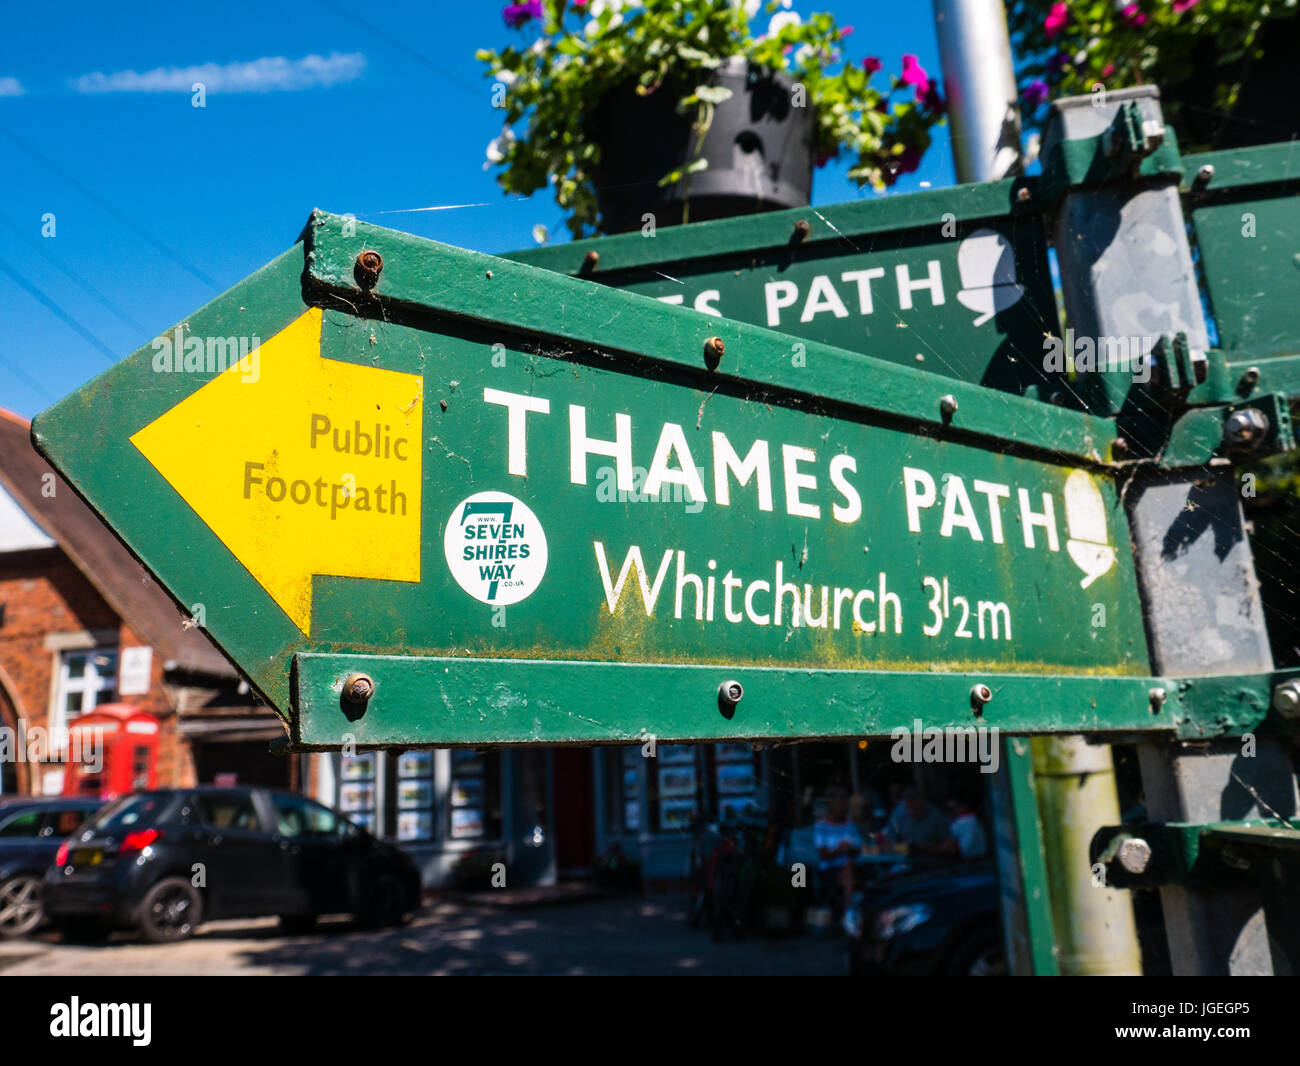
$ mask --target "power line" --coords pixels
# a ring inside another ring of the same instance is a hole
[[[50,263],[80,286],[98,302],[122,321],[143,334],[150,333],[148,329],[122,310],[107,297],[102,294],[89,282],[62,263],[42,246],[41,242],[27,235],[11,220],[0,214],[0,222],[35,248]]]
[[[196,278],[213,289],[219,291],[219,286],[211,277],[190,263],[182,256],[142,227],[130,217],[71,175],[64,171],[11,130],[0,123],[0,133],[26,152],[53,173],[82,193],[86,197],[160,252],[175,262]]]
[[[330,0],[322,0],[322,6],[328,8],[344,18],[362,27],[390,46],[437,73],[479,101],[483,99],[483,86],[472,86],[445,68],[373,24],[363,19]]]
[[[4,260],[0,258],[0,270],[7,274],[21,287],[41,303],[57,317],[78,333],[101,352],[112,363],[118,362],[118,355],[72,316],[60,307]]]

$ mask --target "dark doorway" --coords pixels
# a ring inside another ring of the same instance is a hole
[[[595,818],[593,760],[591,748],[554,748],[553,764],[554,784],[554,825],[557,873],[561,877],[581,876],[590,872],[595,855]]]
[[[226,742],[211,741],[196,744],[194,748],[195,769],[199,784],[217,784],[226,787],[253,785],[284,789],[292,789],[291,758],[271,754],[268,740],[251,740]]]

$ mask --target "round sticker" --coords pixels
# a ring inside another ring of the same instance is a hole
[[[480,602],[496,606],[514,604],[526,598],[540,585],[545,573],[548,557],[547,542],[541,523],[531,509],[519,499],[503,492],[487,491],[470,496],[457,505],[448,521],[445,536],[445,553],[450,571],[464,591]]]

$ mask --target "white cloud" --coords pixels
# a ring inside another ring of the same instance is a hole
[[[332,53],[326,57],[315,54],[292,60],[284,57],[264,57],[250,61],[221,64],[209,63],[184,67],[161,67],[141,73],[127,70],[106,74],[99,72],[89,73],[73,80],[72,87],[82,93],[145,92],[191,92],[194,83],[202,83],[209,93],[241,93],[303,90],[328,87],[357,79],[364,70],[365,58],[361,53]]]
[[[4,76],[0,78],[0,97],[11,97],[24,95],[25,91],[17,78]]]

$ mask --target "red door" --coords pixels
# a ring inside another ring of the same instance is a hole
[[[579,875],[591,871],[595,853],[595,812],[592,750],[588,748],[565,747],[554,749],[553,761],[554,801],[557,874],[562,877]]]

